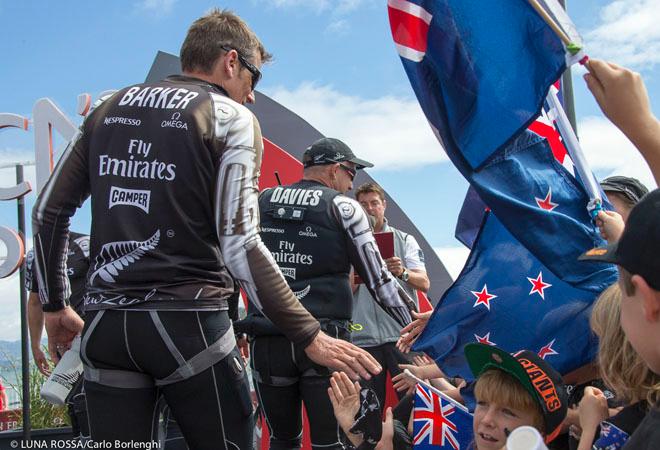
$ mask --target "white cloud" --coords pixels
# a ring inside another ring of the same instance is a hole
[[[340,19],[330,23],[326,28],[324,33],[327,35],[342,36],[347,34],[349,30],[349,26],[348,22],[344,19]]]
[[[166,15],[172,12],[173,7],[177,0],[142,0],[137,3],[135,8],[136,12],[141,13],[147,13],[158,17]]]
[[[436,253],[451,276],[454,280],[457,278],[464,267],[470,252],[468,248],[464,246],[460,246],[458,247],[438,247],[434,248]]]
[[[588,53],[594,57],[603,58],[623,65],[641,68],[651,67],[660,62],[660,0],[615,0],[600,10],[598,26],[585,35],[586,47]]]
[[[319,86],[313,83],[304,83],[295,89],[289,90],[281,87],[268,90],[267,95],[302,117],[326,136],[339,138],[348,144],[358,156],[374,163],[376,170],[386,169],[395,170],[445,161],[447,157],[431,130],[416,99],[399,98],[391,96],[386,96],[374,99],[366,99],[341,93],[330,86]]]
[[[623,133],[606,119],[601,117],[590,116],[582,119],[578,124],[578,130],[581,146],[592,170],[606,171],[610,175],[623,175],[637,178],[641,181],[650,189],[655,187],[654,179],[648,166],[632,143],[627,139]]]

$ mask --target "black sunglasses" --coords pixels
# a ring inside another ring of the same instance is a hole
[[[350,167],[340,163],[338,163],[340,167],[344,169],[350,176],[351,177],[351,181],[353,181],[357,174],[357,171],[354,169]]]
[[[262,76],[262,74],[258,68],[253,64],[248,61],[241,53],[236,50],[240,63],[250,72],[252,76],[251,83],[251,88],[253,92],[256,87]],[[224,45],[220,48],[227,52],[231,51],[232,49]]]

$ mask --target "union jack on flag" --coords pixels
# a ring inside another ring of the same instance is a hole
[[[414,413],[414,425],[413,443],[415,449],[449,449],[458,450],[467,448],[473,437],[472,428],[473,416],[461,405],[446,397],[442,396],[420,383],[416,386]]]

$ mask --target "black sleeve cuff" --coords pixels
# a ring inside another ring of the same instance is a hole
[[[311,334],[307,337],[295,343],[297,345],[304,349],[308,346],[316,339],[317,335],[321,332],[321,328],[319,323],[317,321],[317,326],[313,333]]]
[[[56,312],[64,309],[67,305],[63,303],[58,303],[56,304],[51,303],[47,304],[42,304],[42,310],[45,312]]]

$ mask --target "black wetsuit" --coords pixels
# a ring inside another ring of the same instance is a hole
[[[399,285],[388,271],[379,253],[365,213],[359,203],[317,182],[304,180],[297,183],[264,191],[259,198],[261,220],[261,236],[294,293],[305,307],[320,321],[325,332],[334,337],[350,341],[350,325],[353,298],[349,280],[352,264],[360,275],[378,303],[404,326],[410,321],[409,309],[401,299]],[[270,433],[270,449],[300,449],[302,433],[301,402],[305,404],[309,420],[312,445],[314,449],[329,449],[344,448],[328,396],[330,370],[312,362],[299,346],[295,345],[256,308],[251,307],[243,328],[252,336],[251,344],[252,366],[258,395]]]
[[[33,209],[36,271],[44,311],[58,311],[66,306],[66,274],[62,271],[70,217],[88,196],[92,198],[91,265],[84,302],[87,316],[81,344],[92,439],[147,441],[155,440],[157,401],[162,392],[191,449],[251,448],[253,425],[247,380],[227,311],[227,299],[234,291],[234,278],[260,309],[302,348],[313,341],[320,329],[319,323],[298,303],[258,235],[257,185],[263,147],[258,122],[247,109],[227,97],[222,88],[191,77],[174,76],[160,82],[127,87],[97,103],[62,156]]]

